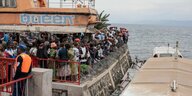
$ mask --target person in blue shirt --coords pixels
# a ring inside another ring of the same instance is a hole
[[[68,60],[67,54],[67,50],[64,45],[65,44],[61,44],[60,47],[61,47],[58,52],[58,56],[60,60]]]
[[[6,33],[4,35],[4,40],[7,44],[9,40],[9,35],[10,34]]]

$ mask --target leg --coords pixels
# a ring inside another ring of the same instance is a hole
[[[21,81],[14,84],[14,88],[12,96],[25,96],[25,88],[26,80],[22,81]]]

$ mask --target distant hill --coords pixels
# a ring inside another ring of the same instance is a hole
[[[175,21],[169,20],[171,21],[161,21],[155,22],[152,24],[157,24],[171,26],[192,26],[192,21]]]
[[[184,26],[188,27],[192,27],[192,21],[181,21],[167,20],[163,20],[161,21],[137,21],[133,23],[132,22],[130,23],[126,23],[129,24],[143,24],[152,25],[156,25],[169,26],[181,26],[186,27]],[[115,26],[117,24],[116,22]]]

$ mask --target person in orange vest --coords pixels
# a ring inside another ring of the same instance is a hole
[[[18,46],[17,51],[19,55],[17,56],[16,61],[15,68],[16,74],[15,72],[14,80],[17,80],[21,78],[24,78],[30,75],[31,73],[32,65],[32,61],[31,57],[27,54],[25,52],[27,47],[26,46],[21,44],[21,45]],[[27,81],[23,80],[25,81],[21,81],[14,84],[14,88],[12,96],[25,96],[25,82]]]

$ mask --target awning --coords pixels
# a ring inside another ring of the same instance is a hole
[[[1,25],[0,28],[0,32],[13,32],[17,33],[26,32],[47,32],[55,34],[62,34],[75,33],[88,32],[86,33],[91,32],[93,31],[90,31],[88,28],[87,30],[87,26],[32,26],[18,25],[20,26],[16,25],[18,26],[14,25],[16,26],[12,25]]]

